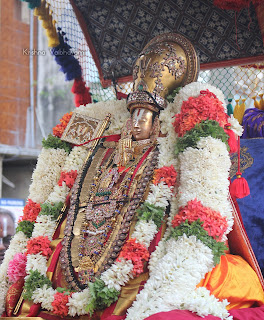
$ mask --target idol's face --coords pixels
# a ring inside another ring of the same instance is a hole
[[[152,133],[152,128],[153,120],[152,122],[153,112],[147,109],[143,108],[136,108],[133,113],[132,116],[132,134],[135,140],[137,141],[141,140],[148,139]]]

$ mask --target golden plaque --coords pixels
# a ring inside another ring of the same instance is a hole
[[[77,111],[75,112],[74,112],[69,122],[62,135],[61,140],[68,142],[75,145],[80,145],[86,143],[85,146],[90,147],[89,141],[94,139],[97,138],[101,127],[104,120],[95,119],[83,114],[77,112]]]

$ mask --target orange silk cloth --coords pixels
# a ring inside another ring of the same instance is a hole
[[[248,308],[252,306],[259,306],[264,304],[264,293],[261,284],[257,275],[248,263],[241,257],[236,255],[227,254],[221,257],[221,261],[211,272],[207,273],[204,279],[199,283],[198,287],[205,287],[220,300],[226,299],[231,303],[227,306],[227,310],[243,308]]]

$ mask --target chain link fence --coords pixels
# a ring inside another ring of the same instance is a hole
[[[53,18],[56,22],[56,26],[61,28],[66,34],[69,45],[73,48],[75,55],[82,67],[83,73],[83,77],[89,87],[94,101],[103,101],[115,99],[115,88],[112,86],[108,88],[104,89],[101,85],[97,68],[88,47],[84,36],[69,0],[46,0],[52,12]],[[227,99],[232,99],[232,107],[244,103],[246,108],[254,107],[254,100],[257,107],[261,102],[261,94],[264,93],[264,61],[263,64],[257,64],[249,66],[236,66],[225,68],[206,70],[200,72],[198,81],[205,83],[210,83],[223,91]],[[132,91],[132,83],[124,83],[117,85],[117,90],[127,94]]]

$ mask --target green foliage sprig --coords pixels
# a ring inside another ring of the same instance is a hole
[[[52,204],[50,203],[45,203],[41,204],[41,208],[40,215],[48,215],[52,216],[53,220],[57,220],[57,219],[60,214],[60,210],[61,210],[63,206],[63,202],[59,202],[57,203]]]
[[[173,102],[176,95],[178,94],[182,87],[179,87],[175,89],[166,97],[166,99],[169,103]]]
[[[87,306],[85,310],[90,313],[91,316],[93,314],[95,310],[102,310],[109,306],[118,299],[119,293],[115,288],[110,289],[105,285],[104,281],[100,279],[96,279],[94,283],[89,282],[89,286],[90,292],[92,297],[90,302]]]
[[[29,239],[32,235],[32,234],[34,227],[34,222],[31,222],[27,220],[22,220],[18,225],[16,229],[16,233],[19,233],[17,232],[22,231]]]
[[[24,290],[23,297],[24,299],[29,300],[30,300],[31,302],[33,293],[36,289],[41,288],[46,284],[48,287],[52,287],[52,283],[47,277],[43,275],[37,270],[31,270],[29,271],[29,275],[26,279],[24,286],[25,292]]]
[[[194,236],[211,249],[214,257],[214,264],[217,265],[220,261],[220,257],[225,254],[225,250],[226,252],[227,248],[223,242],[216,241],[213,237],[209,236],[206,230],[204,230],[202,226],[202,223],[199,218],[198,220],[194,221],[193,223],[189,224],[187,219],[185,222],[178,226],[172,229],[172,231],[168,238],[168,239],[173,238],[177,240],[177,239],[185,234],[188,237],[193,235]]]
[[[202,120],[201,122],[196,124],[194,128],[188,131],[183,137],[178,137],[177,142],[175,150],[175,154],[177,155],[181,152],[182,152],[188,147],[196,148],[198,142],[202,137],[206,137],[210,136],[214,138],[219,139],[224,142],[227,146],[228,150],[229,150],[228,140],[229,138],[228,134],[225,133],[224,129],[220,126],[218,122],[214,120]]]
[[[161,225],[163,220],[164,212],[164,208],[153,205],[145,201],[137,211],[139,220],[150,221],[148,220],[153,220],[153,221],[157,226],[159,229]]]
[[[65,295],[70,295],[71,293],[71,291],[69,289],[61,287],[58,287],[56,288],[57,292],[62,293]]]
[[[51,148],[58,149],[63,149],[68,153],[70,153],[72,149],[71,145],[67,142],[61,140],[60,138],[56,137],[55,137],[51,134],[49,134],[46,140],[45,137],[42,141],[42,144],[43,148],[47,149]]]

